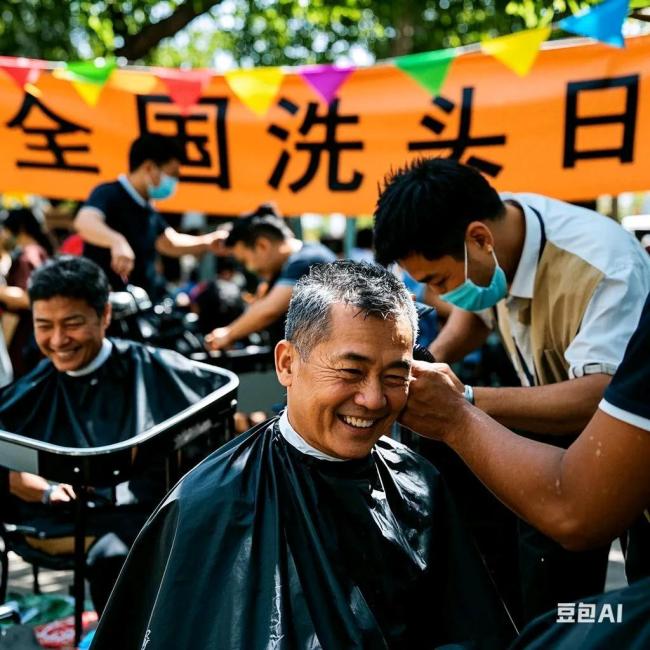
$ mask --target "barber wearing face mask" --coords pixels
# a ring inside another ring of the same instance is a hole
[[[193,236],[180,233],[171,228],[152,206],[150,200],[163,200],[173,195],[178,183],[183,152],[178,143],[173,138],[156,134],[148,134],[138,138],[132,143],[129,154],[129,172],[119,176],[117,180],[97,186],[77,215],[74,224],[84,241],[84,255],[97,263],[105,271],[114,290],[122,289],[127,282],[144,288],[154,300],[164,293],[164,281],[157,273],[155,268],[156,252],[175,257],[185,254],[201,254],[211,249],[220,253],[220,243],[228,234],[220,231],[199,236]]]
[[[430,349],[437,362],[452,363],[482,344],[495,325],[521,381],[521,387],[464,387],[447,366],[442,368],[469,401],[509,428],[516,428],[551,444],[567,446],[591,419],[636,327],[650,284],[650,258],[635,240],[614,221],[589,210],[536,194],[498,194],[477,170],[448,159],[422,159],[389,177],[380,197],[375,216],[375,243],[379,263],[398,262],[414,279],[426,283],[455,309]],[[596,569],[587,562],[580,577],[579,557],[529,537],[524,545],[535,550],[526,561],[520,538],[520,562],[524,618],[588,594],[580,592],[604,581],[605,562]],[[427,381],[416,381],[412,389],[413,400],[426,410]]]

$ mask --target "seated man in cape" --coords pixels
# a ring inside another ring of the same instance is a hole
[[[275,346],[277,376],[287,391],[287,410],[230,442],[189,473],[164,500],[137,538],[99,625],[92,650],[284,649],[353,649],[462,647],[503,649],[512,634],[503,608],[432,464],[386,436],[406,402],[417,322],[413,304],[404,285],[381,267],[345,261],[315,266],[296,284],[286,320],[286,338]]]
[[[32,372],[0,390],[0,429],[67,447],[95,447],[124,441],[173,416],[216,389],[215,377],[174,352],[149,348],[136,343],[109,339],[104,336],[111,316],[107,278],[99,266],[86,258],[65,256],[47,262],[32,275],[28,289],[33,315],[36,342],[46,358]],[[89,522],[89,534],[96,539],[88,554],[88,574],[94,603],[99,612],[103,609],[133,539],[164,494],[165,486],[163,460],[136,455],[133,480],[117,486],[115,498],[111,490],[93,492],[92,499],[96,505],[104,503],[105,509],[94,510]],[[72,551],[70,501],[76,497],[71,486],[51,483],[33,474],[9,472],[9,490],[14,498],[9,499],[8,509],[12,520],[44,522],[55,538],[39,545],[39,540],[30,541],[46,552],[58,554]]]

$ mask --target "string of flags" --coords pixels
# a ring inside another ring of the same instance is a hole
[[[52,68],[52,64],[41,60],[0,56],[0,69],[21,88],[37,96],[41,93],[37,85],[41,71],[51,69],[54,77],[70,82],[83,100],[90,106],[96,106],[106,86],[138,94],[149,94],[161,83],[173,102],[184,112],[188,112],[199,101],[204,90],[215,75],[212,70],[183,70],[167,68],[130,69],[118,67],[115,59],[100,59],[65,63]],[[548,40],[554,27],[616,47],[624,47],[623,24],[629,12],[630,0],[605,0],[600,4],[548,26],[520,31],[509,35],[484,39],[480,44],[481,51],[495,58],[517,75],[526,76],[531,70],[543,43]],[[352,66],[342,67],[327,64],[289,67],[266,67],[232,70],[223,75],[233,93],[257,116],[264,117],[279,92],[285,75],[298,75],[310,86],[318,97],[328,104],[335,98],[339,89],[356,69]],[[433,95],[439,94],[453,60],[464,53],[462,47],[395,57],[389,61]]]

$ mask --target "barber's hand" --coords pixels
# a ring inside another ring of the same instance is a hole
[[[213,351],[219,350],[230,346],[232,342],[230,339],[230,327],[220,327],[222,328],[217,328],[205,336],[205,344],[207,349]]]
[[[412,368],[413,379],[410,384],[407,406],[401,413],[399,420],[406,427],[426,437],[444,441],[462,418],[467,408],[471,408],[464,396],[464,386],[447,364],[414,361]]]
[[[49,503],[53,504],[62,503],[67,503],[75,499],[76,497],[75,493],[71,485],[65,484],[60,484],[55,486],[50,495]]]
[[[230,254],[229,250],[225,247],[225,242],[230,233],[228,230],[218,229],[213,232],[206,235],[209,248],[214,255],[221,256],[226,256]]]
[[[128,243],[125,238],[121,237],[111,246],[111,267],[115,273],[119,275],[122,279],[127,279],[134,267],[135,255],[131,247]]]

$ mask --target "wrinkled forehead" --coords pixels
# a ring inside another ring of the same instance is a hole
[[[352,304],[335,303],[330,306],[329,317],[329,326],[317,343],[317,347],[324,347],[329,357],[343,354],[352,355],[356,354],[368,358],[384,358],[388,356],[412,357],[413,330],[411,321],[405,312],[384,317],[378,314],[367,313],[361,308]]]

